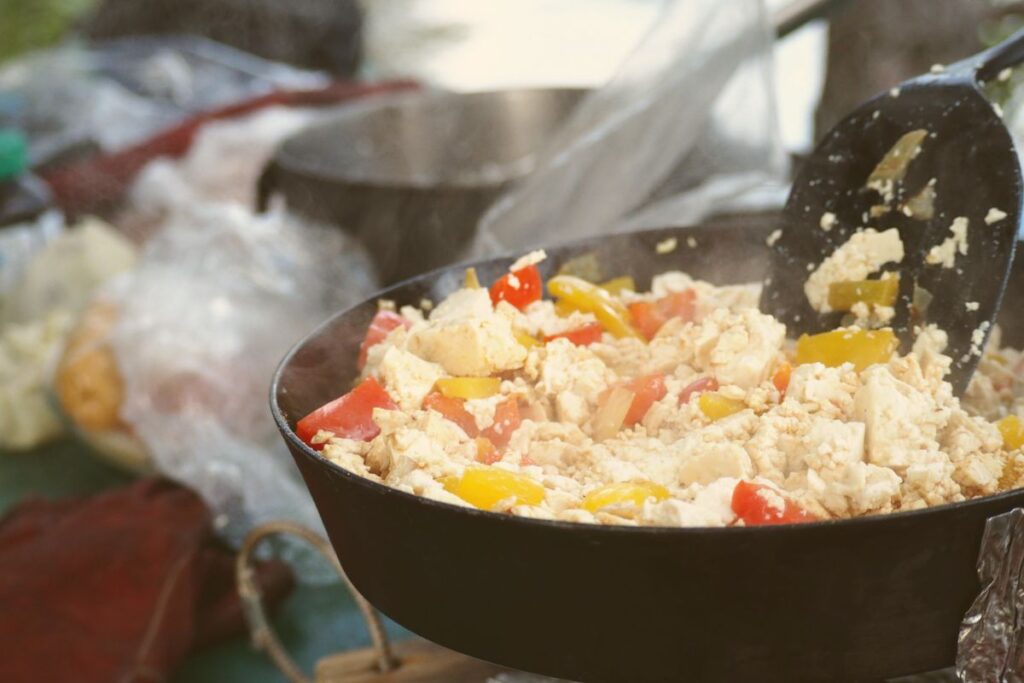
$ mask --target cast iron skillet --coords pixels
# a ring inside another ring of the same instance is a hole
[[[330,319],[298,344],[280,365],[272,384],[272,412],[316,503],[332,543],[348,575],[364,596],[391,618],[420,635],[461,652],[510,667],[580,681],[836,681],[880,678],[941,668],[953,663],[959,621],[979,589],[974,567],[986,518],[1024,504],[1024,490],[921,511],[787,527],[710,529],[620,528],[529,520],[459,508],[399,492],[350,474],[302,444],[290,429],[296,419],[347,390],[353,380],[358,346],[377,305],[369,300]],[[732,226],[663,229],[607,238],[551,249],[543,268],[549,276],[566,258],[594,251],[607,275],[632,274],[642,288],[659,272],[676,268],[719,284],[758,281],[767,267],[766,231]],[[412,279],[380,294],[401,304],[418,305],[423,297],[439,300],[462,283],[463,266],[455,266]],[[476,264],[483,282],[504,273],[511,259],[496,259]],[[675,236],[680,246],[669,254],[655,255],[655,243]],[[1024,292],[1024,275],[1015,273],[1007,301]],[[1024,340],[1020,323],[1007,329],[1010,342]]]

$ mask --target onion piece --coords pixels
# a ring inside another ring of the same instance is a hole
[[[877,165],[869,177],[866,186],[871,189],[881,189],[887,185],[892,188],[893,184],[902,182],[906,174],[910,162],[920,153],[922,144],[928,134],[927,129],[917,129],[902,135]]]
[[[908,212],[910,217],[916,220],[930,220],[934,217],[935,211],[934,205],[936,197],[934,182],[929,182],[915,195],[908,200],[905,205],[905,211]]]
[[[609,293],[616,296],[625,291],[635,292],[637,288],[634,278],[627,275],[614,278],[601,283],[599,286]]]
[[[621,429],[635,397],[635,392],[621,386],[613,389],[602,402],[594,416],[592,426],[595,439],[601,441],[614,437]]]

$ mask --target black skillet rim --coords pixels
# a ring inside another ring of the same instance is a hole
[[[796,533],[838,526],[846,527],[875,525],[891,520],[906,520],[940,514],[953,510],[965,510],[1024,495],[1024,488],[918,509],[875,514],[859,517],[753,527],[693,527],[608,525],[521,517],[446,503],[410,493],[362,477],[328,460],[297,437],[281,410],[277,398],[283,372],[294,356],[322,331],[360,306],[388,295],[415,282],[436,278],[445,273],[504,260],[512,262],[516,256],[501,255],[493,258],[469,260],[446,266],[409,278],[378,291],[369,297],[328,317],[292,346],[275,369],[270,386],[270,409],[276,425],[290,447],[299,449],[305,457],[317,460],[354,484],[383,495],[392,495],[414,500],[423,505],[443,511],[487,518],[507,524],[517,524],[569,531],[583,529],[595,533],[645,535],[666,535],[683,538],[694,535],[768,533]],[[582,250],[609,237],[622,237],[627,234],[640,238],[675,232],[683,233],[690,225],[667,228],[655,228],[548,245],[544,248],[554,250],[567,249]]]

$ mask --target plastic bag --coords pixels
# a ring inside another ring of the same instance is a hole
[[[221,532],[235,543],[254,525],[274,519],[289,519],[320,529],[318,514],[268,414],[267,389],[273,370],[288,348],[329,313],[366,296],[374,286],[367,260],[340,230],[303,224],[279,210],[258,217],[235,205],[206,204],[171,219],[145,250],[139,269],[109,287],[104,298],[116,307],[117,314],[109,338],[123,386],[119,416],[144,446],[155,469],[197,491],[212,509]]]
[[[606,86],[590,95],[580,104],[549,146],[540,153],[536,169],[524,182],[497,201],[481,221],[476,248],[477,254],[521,250],[544,242],[573,240],[617,230],[695,221],[720,208],[747,189],[784,176],[786,164],[777,135],[771,79],[772,34],[765,9],[759,0],[668,2],[660,19]]]
[[[280,142],[323,116],[324,112],[312,109],[297,109],[281,106],[273,106],[242,117],[207,123],[198,131],[187,155],[181,159],[157,158],[144,168],[132,188],[129,199],[132,210],[161,216],[186,202],[228,202],[250,207],[257,203],[256,189],[258,178]]]
[[[11,316],[6,310],[19,302],[10,294],[21,281],[26,269],[38,253],[65,233],[64,218],[58,211],[52,210],[44,213],[33,222],[11,226],[5,226],[0,232],[0,325],[4,324]]]
[[[64,218],[57,212],[48,212],[38,220],[31,231],[25,231],[21,236],[39,243],[36,248],[14,253],[11,264],[0,263],[0,324],[25,323],[39,322],[57,310],[75,316],[85,308],[94,291],[108,279],[134,267],[137,250],[122,234],[103,221],[94,217],[86,217],[69,228],[64,228]],[[12,276],[9,286],[2,285],[8,274]],[[7,232],[0,233],[0,247]]]
[[[35,53],[0,67],[0,94],[9,104],[6,124],[24,130],[30,139],[30,155],[34,165],[100,151],[111,153],[141,142],[199,112],[245,100],[278,88],[320,88],[328,82],[326,75],[275,64],[217,43],[192,36],[139,37],[105,42],[89,48],[73,44]]]

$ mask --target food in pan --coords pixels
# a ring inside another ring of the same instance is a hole
[[[924,330],[910,353],[901,356],[893,331],[850,316],[854,324],[820,334],[787,340],[785,325],[758,310],[759,285],[715,286],[676,271],[655,276],[648,292],[639,292],[628,274],[605,283],[560,273],[543,283],[538,266],[544,254],[536,251],[517,262],[487,289],[468,270],[465,285],[428,310],[381,304],[359,351],[360,379],[346,394],[297,421],[296,434],[330,460],[360,476],[433,500],[525,517],[602,524],[670,526],[732,526],[805,522],[917,509],[989,494],[1024,485],[1024,406],[1015,377],[1024,358],[1020,352],[998,348],[987,354],[975,383],[962,402],[943,379],[951,360],[942,354],[945,334],[934,328]],[[861,303],[883,310],[891,304],[890,276],[866,279],[903,255],[896,236],[877,233],[848,248],[808,293],[824,307],[853,310]],[[846,258],[862,247],[874,253]]]

